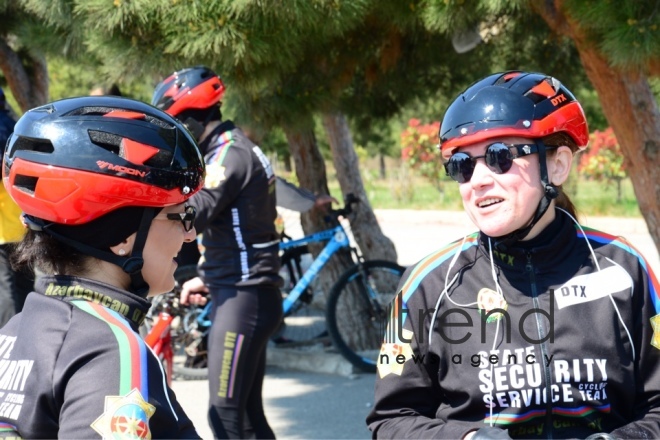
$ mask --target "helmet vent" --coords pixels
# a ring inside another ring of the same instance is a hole
[[[114,111],[126,111],[122,109],[107,107],[93,107],[90,106],[78,108],[70,112],[65,114],[64,116],[104,116]],[[163,120],[147,114],[144,115],[144,120],[150,123],[158,126],[162,128],[173,129],[174,127],[173,125]]]
[[[93,107],[87,106],[89,107],[81,107],[74,110],[63,115],[64,116],[78,116],[82,115],[93,116],[102,116],[116,109],[108,107]]]
[[[49,140],[45,139],[38,139],[22,137],[19,137],[15,143],[12,149],[11,157],[18,151],[32,151],[36,152],[49,154],[54,152],[54,148],[52,144]]]
[[[20,190],[29,194],[34,195],[36,187],[38,181],[38,177],[29,176],[17,174],[14,180],[14,187]]]
[[[171,152],[164,150],[159,150],[158,153],[151,158],[144,162],[145,167],[146,166],[158,168],[165,168],[171,165],[173,160],[173,155]]]
[[[120,148],[122,137],[117,135],[105,132],[93,130],[89,130],[88,132],[91,140],[94,144],[116,155],[120,156]]]

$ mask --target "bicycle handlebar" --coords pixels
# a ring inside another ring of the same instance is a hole
[[[339,216],[347,217],[347,215],[353,212],[352,205],[360,202],[360,199],[352,193],[347,193],[344,198],[344,207],[336,210],[330,210],[329,216],[337,221]]]

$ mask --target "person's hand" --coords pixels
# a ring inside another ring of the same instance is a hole
[[[183,284],[181,293],[180,294],[180,303],[184,305],[188,304],[199,305],[205,305],[207,301],[207,295],[209,291],[200,277],[196,277],[187,281]]]
[[[332,203],[334,203],[338,204],[339,202],[333,197],[329,195],[318,195],[316,199],[314,204],[314,208],[321,208]]]

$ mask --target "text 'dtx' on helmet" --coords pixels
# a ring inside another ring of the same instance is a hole
[[[26,214],[52,222],[72,225],[83,224],[121,207],[161,207],[182,203],[200,189],[203,183],[204,163],[196,143],[187,130],[174,118],[148,104],[124,98],[104,96],[90,96],[60,100],[28,111],[18,121],[8,143],[4,158],[3,183],[11,196]]]
[[[456,148],[497,137],[512,136],[531,138],[540,138],[559,132],[563,132],[570,136],[580,150],[586,148],[589,137],[586,119],[581,106],[572,93],[556,79],[539,73],[529,73],[513,71],[491,75],[473,84],[460,94],[448,108],[444,116],[439,133],[440,145],[443,157],[448,158]]]
[[[177,71],[157,85],[153,95],[151,104],[173,116],[177,116],[186,110],[205,109],[209,108],[222,100],[225,90],[224,84],[219,76],[207,67],[197,66]]]

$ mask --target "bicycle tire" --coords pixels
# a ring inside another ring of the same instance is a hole
[[[405,269],[394,262],[382,260],[372,260],[362,263],[362,268],[357,264],[348,269],[333,286],[328,298],[326,313],[326,323],[333,345],[350,363],[364,372],[376,372],[376,360],[382,343],[388,316],[389,306],[395,296],[399,281]],[[367,283],[375,294],[376,308],[367,293],[363,272],[366,273]]]

